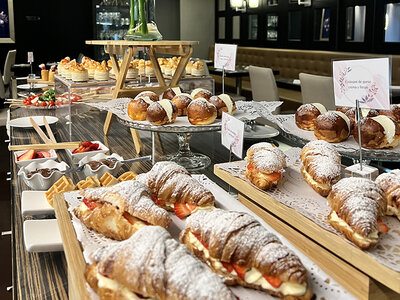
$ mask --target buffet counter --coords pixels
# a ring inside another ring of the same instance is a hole
[[[18,167],[12,159],[12,202],[12,225],[13,273],[13,285],[14,299],[67,299],[72,297],[73,288],[69,284],[71,279],[67,272],[68,268],[64,252],[53,252],[33,253],[26,250],[24,243],[24,221],[32,217],[22,217],[21,210],[21,193],[29,188],[17,177]],[[258,194],[255,192],[251,194],[241,193],[239,200],[263,220],[268,223],[295,245],[295,241],[300,242],[297,247],[296,253],[301,253],[313,260],[311,268],[309,263],[307,268],[311,274],[309,280],[313,283],[314,289],[321,285],[320,291],[314,290],[318,299],[322,297],[323,290],[327,289],[324,284],[330,287],[328,293],[337,293],[338,299],[349,299],[353,297],[374,299],[372,294],[375,290],[381,293],[377,299],[383,299],[393,296],[393,292],[383,288],[379,284],[357,269],[349,267],[346,263],[324,248],[290,228],[291,223],[286,223],[269,212],[267,207],[246,199]],[[103,133],[102,126],[107,113],[83,104],[73,104],[71,123],[61,109],[42,109],[18,108],[11,111],[11,119],[44,114],[49,116],[58,117],[59,121],[51,125],[57,141],[100,141],[113,153],[117,153],[126,159],[138,157],[131,139],[129,128],[118,122],[112,123],[112,129],[106,137]],[[221,145],[219,132],[196,133],[196,138],[192,140],[191,146],[192,150],[206,154],[211,158],[212,164],[200,172],[228,191],[228,186],[223,175],[214,173],[214,165],[228,161],[229,151]],[[11,127],[10,132],[11,145],[30,144],[36,144],[41,142],[35,131],[31,128],[23,128]],[[177,152],[178,146],[175,133],[160,133],[160,141],[156,148],[156,162],[164,155]],[[138,174],[149,171],[152,166],[151,162],[146,161],[140,163],[126,164],[122,166],[121,172],[133,171]],[[144,147],[142,155],[150,154],[152,150],[151,144],[152,138],[149,132],[142,131],[141,136]],[[74,167],[70,158],[64,150],[57,150],[58,161],[65,161],[69,166]],[[84,174],[74,173],[70,176],[75,183],[85,178]],[[246,148],[257,140],[247,140]],[[236,209],[236,202],[225,209]],[[281,137],[276,137],[277,142],[282,143]],[[365,289],[370,284],[373,288]],[[319,273],[318,280],[315,273]],[[273,299],[265,295],[266,299]],[[316,283],[322,278],[322,282]],[[343,277],[342,281],[337,279]]]
[[[67,268],[64,252],[30,253],[26,251],[23,239],[23,223],[25,219],[21,214],[21,193],[29,188],[17,177],[18,169],[13,160],[12,165],[11,197],[12,201],[12,228],[13,235],[12,239],[13,259],[13,285],[14,299],[68,299]],[[59,110],[43,110],[24,108],[18,108],[11,111],[11,119],[28,116],[43,115],[58,116],[60,121],[51,126],[57,141],[70,141],[99,140],[114,152],[119,154],[126,158],[137,157],[130,134],[129,129],[118,122],[113,122],[111,132],[105,137],[103,133],[102,126],[107,113],[96,109],[89,110],[87,105],[74,104],[74,111],[80,111],[80,114],[72,115],[72,125],[67,124],[66,119],[59,115]],[[191,146],[194,151],[205,153],[215,162],[223,162],[227,160],[229,152],[220,146],[220,137],[218,133],[199,133],[197,138],[193,140]],[[11,145],[42,143],[39,137],[33,129],[27,129],[11,127],[10,132]],[[156,155],[157,159],[164,154],[177,152],[178,148],[175,134],[163,134],[161,135],[163,151],[158,146]],[[151,161],[124,165],[123,170],[128,171],[127,166],[132,167],[128,170],[137,173],[147,172],[151,167]],[[144,147],[144,154],[151,154],[151,138],[150,133],[142,132],[141,135]],[[212,165],[201,172],[220,185],[226,188],[228,186],[214,175]],[[59,161],[64,161],[71,166],[71,161],[65,150],[58,150]],[[75,174],[73,178],[75,182],[83,179],[83,174],[79,176]]]

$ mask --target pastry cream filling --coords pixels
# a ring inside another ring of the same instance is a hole
[[[233,108],[233,104],[231,99],[229,95],[225,94],[222,94],[218,96],[225,104],[228,110],[228,113],[231,114],[232,114]]]
[[[136,295],[127,288],[115,280],[106,277],[97,272],[96,275],[98,282],[98,288],[104,288],[112,290],[121,293],[124,299],[133,300],[137,300],[138,298]],[[149,298],[144,298],[147,299],[151,299]]]
[[[314,180],[310,174],[305,170],[304,169],[304,173],[307,181],[323,189],[329,189],[331,187],[329,183],[323,184],[324,183],[320,183]]]
[[[389,215],[395,215],[399,217],[400,217],[400,213],[399,209],[394,206],[390,205],[388,205],[387,208],[386,214]]]
[[[245,274],[245,281],[250,284],[260,285],[264,289],[270,290],[282,293],[285,297],[286,295],[301,296],[306,293],[307,285],[305,284],[300,284],[289,282],[283,282],[279,288],[276,288],[269,284],[269,283],[256,268],[250,268]],[[188,234],[189,241],[196,249],[203,252],[205,256],[215,269],[219,270],[228,274],[228,270],[224,267],[220,261],[210,256],[208,251],[190,230]],[[235,276],[239,276],[234,269],[229,273]]]
[[[327,112],[326,108],[320,103],[310,103],[313,105],[319,110],[321,114],[323,114]]]
[[[197,88],[195,89],[191,92],[191,96],[193,97],[199,92],[205,89],[201,88]]]
[[[363,118],[367,117],[370,110],[369,108],[362,108],[361,111],[361,115]]]
[[[144,96],[140,98],[142,99],[148,104],[154,103],[153,102],[148,96]]]
[[[166,113],[168,118],[168,119],[170,123],[172,119],[173,109],[170,100],[166,99],[163,99],[157,102],[162,106]]]
[[[393,121],[388,117],[383,115],[378,115],[380,116],[373,117],[371,118],[380,124],[384,129],[384,132],[386,136],[386,138],[389,144],[393,142],[395,134],[395,125]]]
[[[334,113],[338,115],[343,118],[346,122],[348,126],[349,131],[351,127],[350,125],[350,121],[348,117],[343,113],[339,111],[331,111]]]
[[[330,218],[331,220],[338,223],[340,225],[339,226],[347,228],[350,231],[354,234],[354,238],[359,241],[362,242],[373,242],[377,240],[378,238],[378,230],[373,231],[369,236],[365,237],[355,232],[354,231],[344,220],[339,217],[335,211],[332,211]]]
[[[114,231],[118,231],[118,229],[114,221],[114,217],[110,216],[108,216],[103,220],[103,224],[108,228],[112,229]],[[142,227],[147,225],[145,223],[135,217],[132,216],[131,221],[133,221],[133,224],[129,223],[134,227],[135,231],[136,231]],[[91,210],[85,205],[87,204],[82,203],[78,208],[81,212],[85,212],[89,210]],[[125,221],[129,222],[128,220]]]
[[[173,87],[172,89],[175,94],[178,95],[182,93],[180,88],[178,87]]]

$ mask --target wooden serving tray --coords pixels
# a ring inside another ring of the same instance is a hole
[[[272,197],[256,188],[244,180],[234,176],[228,172],[221,169],[216,164],[213,169],[215,174],[234,188],[241,194],[244,195],[241,199],[247,198],[252,202],[259,206],[263,209],[289,225],[295,230],[301,233],[314,242],[324,247],[349,264],[362,271],[372,278],[380,282],[394,291],[400,294],[400,273],[393,270],[383,265],[373,258],[368,254],[357,247],[349,243],[339,236],[322,228],[318,225],[295,210],[281,203]],[[326,265],[325,268],[321,266],[324,270],[350,290],[352,286],[354,291],[354,282],[349,281],[346,286],[340,279],[341,274],[336,274],[336,279],[333,272],[328,272],[333,266]],[[296,241],[292,239],[291,242],[301,250],[302,244],[301,240]],[[285,229],[280,234],[286,236]],[[368,291],[369,287],[363,287]],[[272,222],[267,222],[272,225]],[[400,295],[395,296],[400,298]]]

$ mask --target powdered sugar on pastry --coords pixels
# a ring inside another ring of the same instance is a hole
[[[99,272],[113,279],[117,280],[129,289],[146,297],[153,297],[159,299],[203,299],[207,300],[222,299],[237,299],[223,283],[221,279],[209,270],[207,266],[191,255],[185,246],[174,240],[165,229],[155,226],[143,227],[129,239],[120,243],[110,245],[97,251],[94,256],[94,260],[98,263],[97,267]]]
[[[119,207],[122,211],[126,211],[133,216],[146,221],[152,224],[155,224],[167,227],[171,221],[171,220],[167,211],[157,206],[151,199],[151,192],[147,186],[137,181],[129,180],[110,187],[97,188],[82,190],[80,194],[89,200],[100,200],[104,202],[109,202],[115,206]]]
[[[273,172],[284,172],[284,167],[286,167],[286,155],[278,148],[273,146],[269,143],[258,143],[253,145],[248,149],[247,154],[246,161],[250,163],[252,166],[261,171],[266,171],[270,173]]]
[[[209,247],[209,253],[212,257],[220,260],[224,262],[239,264],[250,268],[254,267],[262,273],[269,274],[273,274],[284,280],[288,280],[302,284],[306,282],[307,278],[306,271],[297,256],[289,249],[280,243],[279,239],[274,235],[266,230],[254,217],[242,212],[226,211],[219,209],[215,209],[210,211],[198,211],[187,218],[186,227],[192,232],[200,237]]]

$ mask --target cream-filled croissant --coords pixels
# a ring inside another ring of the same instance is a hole
[[[164,227],[168,227],[171,221],[170,217],[167,211],[159,207],[152,201],[150,191],[145,185],[133,180],[120,183],[110,187],[97,188],[82,190],[80,194],[84,197],[80,206],[74,209],[74,213],[87,227],[96,231],[111,239],[120,240],[124,240],[130,237],[136,231],[143,226],[148,225],[159,225]]]
[[[272,144],[263,142],[252,145],[248,150],[245,159],[248,163],[245,175],[254,185],[261,189],[266,190],[276,186],[282,180],[284,169],[286,166],[286,155],[279,149]]]
[[[233,285],[238,284],[267,292],[285,299],[310,299],[313,294],[311,289],[307,282],[307,272],[300,260],[294,253],[281,243],[275,235],[269,232],[253,217],[245,213],[216,209],[197,211],[186,219],[186,228],[180,233],[180,239],[197,257],[206,262],[213,271],[225,279],[226,284]]]
[[[111,299],[151,299],[174,300],[178,299],[187,300],[237,300],[236,296],[224,285],[223,281],[204,264],[190,253],[185,246],[174,240],[166,230],[158,226],[147,226],[140,229],[127,240],[107,246],[96,251],[94,255],[94,264],[87,267],[85,274],[86,280],[99,296],[100,300]]]
[[[136,180],[145,184],[149,187],[153,194],[153,200],[160,206],[168,210],[175,211],[176,215],[181,218],[185,217],[190,214],[193,210],[199,207],[204,208],[213,207],[214,203],[214,197],[212,193],[200,184],[197,180],[193,178],[187,170],[181,166],[173,162],[163,161],[155,164],[149,172],[137,176]]]
[[[393,215],[400,219],[400,171],[398,168],[387,173],[384,173],[378,176],[375,182],[382,188],[385,193],[387,202],[387,206],[386,213],[388,215]]]
[[[340,155],[332,145],[325,141],[321,140],[317,140],[308,143],[303,147],[300,158],[302,163],[301,173],[305,181],[318,193],[323,196],[327,196],[329,193],[333,185],[340,180],[341,170],[341,159]]]
[[[366,178],[350,177],[342,179],[332,187],[331,191],[327,198],[331,208],[331,212],[328,217],[328,221],[333,227],[339,231],[348,239],[362,249],[367,249],[377,244],[379,240],[379,234],[389,231],[388,227],[379,219],[385,214],[386,208],[386,200],[383,190],[374,182]]]

